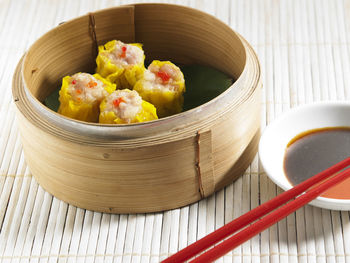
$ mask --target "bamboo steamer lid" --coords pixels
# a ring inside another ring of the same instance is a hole
[[[180,207],[197,201],[210,195],[230,183],[243,173],[256,154],[260,133],[261,89],[260,70],[257,58],[249,44],[229,27],[210,15],[187,7],[165,4],[137,4],[106,9],[77,18],[56,27],[36,41],[18,64],[13,80],[13,96],[17,109],[17,117],[26,161],[33,175],[43,188],[58,198],[79,207],[102,212],[119,213],[152,212]],[[145,53],[148,58],[172,61],[179,64],[196,64],[209,65],[237,79],[232,86],[216,98],[194,109],[169,117],[154,121],[136,124],[114,126],[81,122],[64,117],[50,110],[42,104],[43,100],[59,86],[63,76],[85,71],[92,72],[95,66],[96,47],[112,39],[119,39],[125,42],[139,42],[144,44]]]

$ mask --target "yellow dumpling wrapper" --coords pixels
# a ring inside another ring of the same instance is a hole
[[[163,65],[167,64],[176,69],[179,73],[181,77],[177,80],[170,83],[178,88],[172,90],[166,89],[150,88],[145,86],[152,84],[144,78],[140,80],[135,84],[134,88],[140,95],[143,99],[153,104],[157,109],[157,113],[160,118],[169,116],[181,112],[183,108],[184,99],[183,94],[185,91],[185,83],[184,79],[183,74],[179,68],[175,65],[169,61],[162,61],[154,60],[151,64],[159,67],[160,69]]]
[[[101,102],[100,106],[100,110],[99,123],[108,124],[122,124],[137,123],[154,120],[158,119],[156,108],[150,103],[143,100],[142,101],[141,105],[141,109],[129,122],[122,118],[116,115],[117,114],[113,111],[106,111],[107,107],[107,98]]]
[[[61,88],[59,92],[59,97],[60,105],[58,111],[62,115],[78,120],[89,122],[98,122],[99,112],[99,106],[101,101],[97,101],[90,103],[83,101],[75,101],[68,91],[72,76],[65,76],[62,80],[62,84]],[[116,89],[116,85],[111,83],[102,77],[98,74],[91,75],[101,81],[104,85],[104,89],[110,94]]]
[[[144,63],[145,56],[143,54],[142,60],[140,63],[133,65],[129,65],[125,67],[114,64],[113,61],[103,54],[111,53],[115,50],[117,41],[113,40],[108,42],[104,45],[99,46],[98,51],[99,51],[96,60],[97,67],[95,71],[112,83],[116,83],[118,88],[128,89],[132,89],[136,82],[141,79],[144,71],[145,70]],[[142,44],[136,43],[127,44],[127,45],[136,46],[142,50]]]

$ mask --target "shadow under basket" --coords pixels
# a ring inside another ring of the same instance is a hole
[[[26,160],[32,174],[44,189],[58,198],[81,208],[110,213],[125,213],[152,212],[176,208],[190,204],[210,195],[230,183],[243,173],[255,156],[260,135],[261,93],[260,69],[256,55],[247,42],[229,27],[212,16],[191,8],[166,4],[136,4],[102,10],[68,21],[51,30],[35,42],[18,64],[13,81],[13,95],[17,110],[17,119]],[[143,43],[147,59],[171,60],[178,64],[199,64],[213,67],[227,74],[236,80],[232,86],[215,98],[200,106],[173,116],[154,121],[127,125],[106,125],[76,121],[62,116],[43,105],[45,98],[60,86],[63,76],[81,72],[92,72],[95,67],[96,47],[114,38],[128,43],[133,42]]]

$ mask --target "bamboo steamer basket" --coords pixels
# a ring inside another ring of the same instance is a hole
[[[165,4],[136,4],[107,9],[88,14],[64,23],[45,34],[33,44],[18,65],[13,78],[13,95],[17,110],[17,118],[26,161],[34,177],[45,190],[62,200],[81,208],[110,213],[152,212],[176,208],[190,204],[210,195],[230,183],[243,173],[255,156],[260,135],[261,89],[260,70],[257,58],[249,44],[229,27],[214,17],[194,9],[181,6]],[[44,99],[59,87],[63,76],[81,72],[93,72],[95,67],[96,47],[113,39],[119,39],[125,42],[143,42],[146,58],[150,59],[169,60],[179,64],[199,64],[211,66],[231,76],[236,80],[230,88],[209,102],[188,111],[155,121],[136,124],[112,126],[76,121],[60,115],[43,105]]]

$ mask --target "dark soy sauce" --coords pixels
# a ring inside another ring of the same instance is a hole
[[[298,135],[290,141],[287,147],[284,158],[284,170],[288,179],[292,185],[296,185],[331,166],[345,159],[350,156],[350,127],[329,127],[327,128],[315,129],[304,132]],[[324,197],[340,199],[350,199],[350,179],[346,179],[343,183],[339,184],[326,192],[322,196]]]

